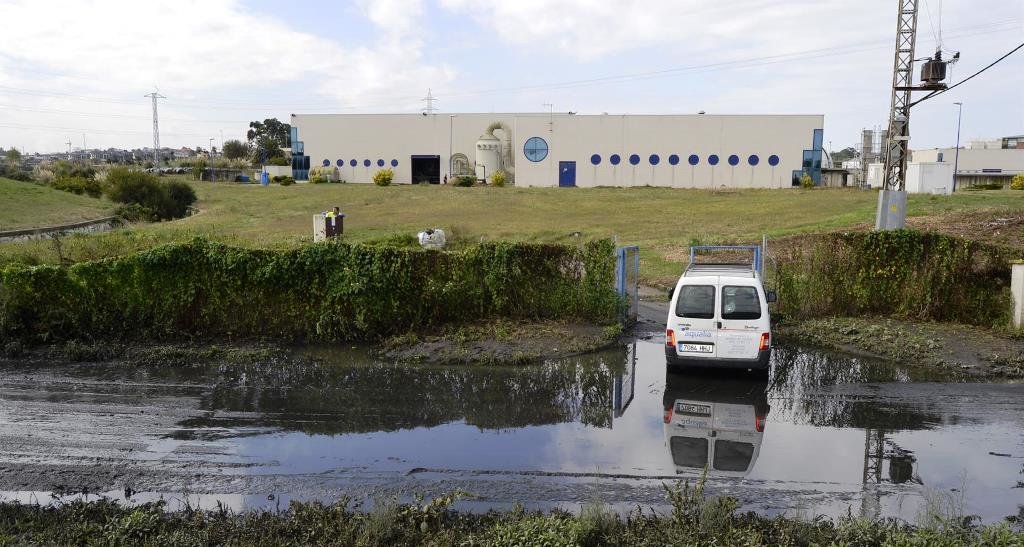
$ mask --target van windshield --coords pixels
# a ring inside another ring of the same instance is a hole
[[[676,315],[679,317],[701,319],[714,319],[715,313],[715,287],[708,285],[685,285],[681,287],[676,308]]]
[[[760,302],[756,288],[751,286],[724,286],[722,289],[722,314],[721,316],[723,320],[748,320],[759,319],[761,316],[761,307]]]

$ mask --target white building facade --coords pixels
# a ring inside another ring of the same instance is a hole
[[[820,184],[824,118],[820,115],[583,115],[560,113],[498,114],[378,114],[292,115],[293,170],[297,179],[306,179],[310,167],[327,166],[338,169],[340,177],[349,182],[370,182],[377,169],[392,168],[395,183],[438,182],[458,176],[471,176],[489,181],[495,170],[505,171],[518,187],[658,186],[688,188],[787,188],[797,185],[803,172]]]

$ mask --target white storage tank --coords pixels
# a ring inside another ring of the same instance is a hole
[[[480,180],[488,180],[497,171],[502,168],[501,153],[502,153],[500,140],[489,131],[480,137],[476,143],[476,166],[475,170],[476,178]]]
[[[906,192],[915,193],[948,195],[952,192],[953,165],[947,162],[918,162],[908,164],[906,178]]]

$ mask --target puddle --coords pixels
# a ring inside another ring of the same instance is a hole
[[[741,374],[666,374],[660,343],[642,340],[601,354],[526,367],[423,367],[373,363],[357,350],[329,356],[318,365],[291,369],[256,363],[240,369],[175,371],[96,365],[19,372],[0,385],[0,488],[5,499],[48,499],[36,482],[15,475],[10,466],[71,468],[104,465],[124,468],[99,489],[116,498],[122,482],[144,492],[127,501],[154,500],[184,482],[198,505],[222,503],[236,509],[279,506],[282,499],[329,499],[345,493],[470,491],[474,495],[460,507],[478,511],[520,503],[528,507],[572,507],[599,500],[616,507],[663,507],[662,482],[695,478],[709,465],[708,493],[737,496],[745,508],[771,514],[893,516],[913,522],[928,500],[949,500],[965,512],[993,522],[1024,510],[1024,384],[946,384],[891,364],[792,347],[777,348],[770,380],[757,380]],[[18,437],[27,425],[35,429],[33,439]],[[98,463],[80,463],[86,453]]]

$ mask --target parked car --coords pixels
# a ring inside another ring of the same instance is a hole
[[[764,291],[760,269],[760,247],[745,247],[741,249],[758,249],[752,262],[748,264],[720,263],[698,264],[694,262],[695,253],[691,249],[691,262],[679,279],[673,291],[667,318],[665,348],[667,366],[671,368],[704,367],[749,369],[767,373],[770,365],[771,345],[771,327],[768,303],[776,300],[775,291]]]

